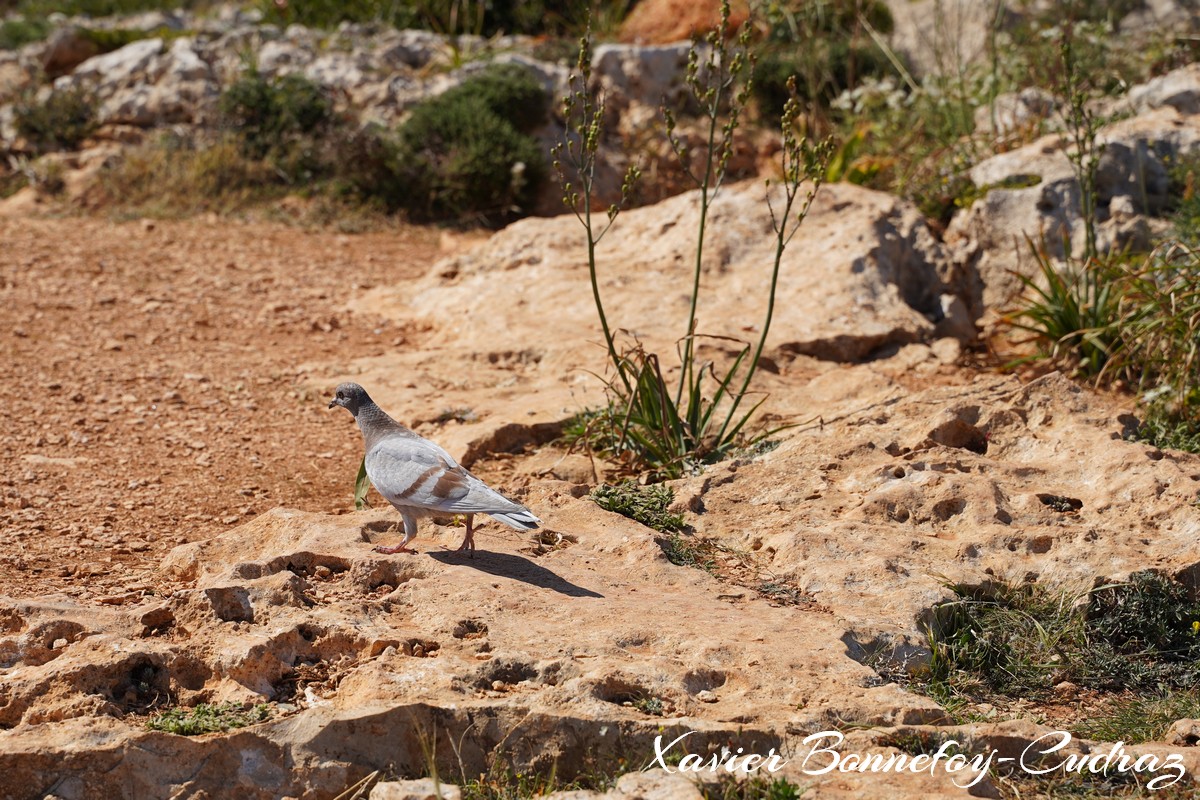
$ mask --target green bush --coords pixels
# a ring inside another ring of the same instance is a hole
[[[498,221],[527,212],[545,175],[545,160],[537,141],[520,130],[534,122],[537,105],[531,90],[542,91],[526,72],[504,68],[466,81],[461,87],[417,106],[398,133],[396,152],[392,157],[393,173],[403,192],[390,192],[414,218],[426,220],[460,220],[472,217],[485,221]],[[498,107],[505,97],[519,99],[515,107],[515,122],[502,114],[511,110]]]
[[[498,64],[467,80],[463,84],[447,91],[438,98],[438,102],[447,105],[455,105],[478,100],[494,114],[503,118],[519,132],[529,134],[545,122],[549,104],[549,96],[528,70],[518,64]]]
[[[223,125],[238,136],[244,153],[248,158],[265,159],[291,180],[311,178],[320,168],[322,139],[335,124],[332,104],[319,87],[301,75],[288,75],[273,81],[252,70],[225,90],[220,99],[219,106]]]
[[[220,109],[225,122],[245,139],[248,152],[262,157],[278,145],[279,140],[299,135],[312,135],[332,121],[332,106],[319,87],[303,76],[292,74],[273,81],[266,78],[255,70],[228,87],[220,101]]]
[[[426,28],[424,16],[419,12],[419,2],[398,2],[394,0],[301,0],[297,2],[277,3],[272,0],[261,0],[258,5],[264,16],[264,20],[282,26],[297,24],[316,28],[333,29],[343,22],[358,23],[382,23],[401,28]]]
[[[0,50],[15,50],[26,44],[44,39],[50,31],[50,24],[43,19],[32,19],[14,18],[0,22]]]
[[[14,105],[14,123],[17,133],[27,140],[33,148],[40,152],[73,149],[94,132],[98,125],[96,100],[91,93],[83,89],[52,91],[44,102],[39,102],[31,92]]]
[[[853,88],[866,78],[882,78],[895,74],[895,69],[885,55],[872,44],[861,45],[835,40],[818,46],[816,55],[812,49],[798,46],[766,50],[756,68],[753,91],[761,112],[771,119],[780,115],[789,96],[787,85],[789,79],[796,78],[797,93],[801,100],[816,102],[826,107],[842,92]]]

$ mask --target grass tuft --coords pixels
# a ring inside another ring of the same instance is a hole
[[[1180,719],[1200,719],[1200,693],[1193,690],[1145,696],[1121,696],[1109,703],[1102,714],[1085,720],[1074,727],[1074,732],[1082,737],[1102,742],[1117,741],[1133,744],[1161,740],[1173,724]]]
[[[1200,679],[1200,602],[1186,586],[1155,571],[1141,571],[1122,582],[1100,586],[1082,594],[1053,590],[1040,585],[990,584],[974,588],[956,587],[959,599],[934,607],[929,632],[931,660],[920,688],[960,717],[972,704],[1005,700],[1051,700],[1053,688],[1064,682],[1095,693],[1126,693],[1106,722],[1096,724],[1114,736],[1121,721],[1134,719],[1128,707],[1163,710],[1156,723],[1146,722],[1155,731],[1173,710],[1197,702],[1192,689]],[[1126,741],[1143,734],[1132,731],[1114,737]]]

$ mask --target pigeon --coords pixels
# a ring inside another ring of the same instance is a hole
[[[395,421],[375,403],[359,384],[341,383],[328,407],[342,406],[354,416],[365,441],[365,469],[370,482],[400,513],[404,526],[404,538],[397,547],[378,546],[374,550],[387,554],[416,552],[407,546],[416,536],[418,517],[440,513],[458,513],[466,515],[466,535],[456,552],[474,553],[473,514],[484,513],[517,530],[527,531],[539,528],[540,520],[522,505],[503,497],[465,469],[439,445],[422,437]]]

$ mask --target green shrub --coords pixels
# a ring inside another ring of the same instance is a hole
[[[13,18],[0,22],[0,50],[15,50],[29,43],[43,40],[50,33],[51,25],[43,19],[35,19]]]
[[[873,44],[857,44],[837,40],[823,43],[816,54],[811,49],[798,47],[776,48],[765,51],[756,68],[753,91],[761,112],[768,118],[778,118],[790,95],[787,86],[789,79],[795,78],[799,98],[827,107],[843,92],[852,89],[865,79],[895,75],[895,68],[884,54]]]
[[[308,0],[283,4],[268,0],[259,0],[258,5],[267,21],[284,26],[295,23],[313,27],[331,29],[342,23],[381,23],[400,28],[417,28],[448,34],[473,34],[491,37],[500,34],[557,35],[567,34],[574,35],[584,29],[590,4],[588,0],[568,0],[564,2],[547,2],[543,0],[406,0]],[[632,0],[602,4],[601,21],[604,29],[614,29],[632,6]]]
[[[264,15],[264,20],[282,26],[297,24],[315,28],[332,29],[344,22],[355,23],[382,23],[401,28],[425,28],[424,19],[416,2],[397,2],[393,0],[302,0],[298,2],[277,3],[272,0],[260,0],[258,6]]]
[[[162,10],[166,7],[175,8],[195,9],[215,4],[210,0],[175,0],[167,4],[162,0],[15,0],[15,10],[28,18],[43,18],[54,12],[58,12],[68,16],[85,16],[95,18],[136,13],[146,11]]]
[[[271,81],[254,69],[225,89],[220,99],[219,107],[224,125],[240,135],[246,155],[256,158],[283,155],[293,148],[297,142],[320,133],[333,122],[332,104],[319,87],[304,76],[293,74]]]
[[[419,104],[398,132],[396,151],[392,157],[393,173],[403,192],[391,193],[414,218],[426,220],[463,220],[471,217],[484,221],[499,221],[528,212],[545,174],[545,161],[537,141],[516,127],[532,123],[534,105],[529,87],[537,84],[523,71],[496,71],[468,80],[457,90]],[[516,109],[516,125],[490,106],[505,97],[522,98]]]
[[[494,114],[503,118],[519,132],[529,134],[545,123],[549,102],[549,95],[525,67],[515,64],[497,64],[474,76],[439,96],[436,101],[447,106],[479,101]]]
[[[91,93],[83,89],[52,91],[44,102],[39,102],[33,94],[28,94],[14,105],[14,124],[19,135],[23,137],[39,152],[73,149],[94,132],[98,125],[96,100]]]

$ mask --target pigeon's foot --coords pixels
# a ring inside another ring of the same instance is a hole
[[[466,531],[463,541],[455,552],[468,552],[469,556],[473,559],[475,548],[473,526],[473,515],[466,515]]]
[[[381,546],[377,546],[373,548],[375,552],[391,555],[392,554],[401,553],[416,554],[416,551],[402,544],[393,547]]]

